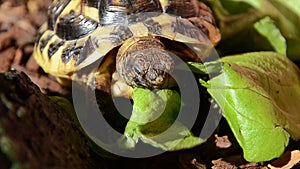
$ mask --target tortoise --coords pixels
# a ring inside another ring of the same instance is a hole
[[[34,56],[39,65],[48,73],[60,78],[60,82],[64,85],[66,79],[75,80],[86,84],[94,88],[110,92],[117,96],[121,96],[130,97],[132,87],[138,86],[153,89],[169,87],[173,85],[174,81],[169,74],[174,68],[174,62],[169,51],[177,56],[186,61],[193,61],[200,62],[209,55],[205,54],[205,49],[209,49],[220,40],[220,34],[213,17],[210,9],[203,3],[193,0],[55,0],[49,8],[47,21],[41,28],[34,49]]]

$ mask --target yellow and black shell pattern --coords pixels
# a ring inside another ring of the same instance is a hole
[[[195,51],[200,50],[199,45],[203,45],[210,46],[219,40],[219,33],[209,9],[201,3],[199,4],[197,0],[54,0],[48,11],[48,22],[42,26],[34,48],[34,55],[37,62],[46,72],[59,77],[70,78],[73,73],[80,69],[89,65],[105,56],[110,51],[123,43],[130,38],[150,36],[166,38],[170,40],[190,44]],[[198,57],[202,59],[203,55]]]

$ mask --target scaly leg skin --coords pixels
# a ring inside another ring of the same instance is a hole
[[[115,59],[116,51],[111,51],[108,55],[103,62],[97,72],[90,76],[94,76],[95,78],[94,83],[95,89],[100,90],[107,93],[112,95],[114,97],[120,97],[131,98],[131,93],[132,95],[133,88],[125,83],[125,82],[121,80],[117,73],[115,71]]]

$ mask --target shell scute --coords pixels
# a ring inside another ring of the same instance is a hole
[[[58,23],[57,24],[56,34],[62,39],[69,40],[78,39],[84,37],[88,35],[92,32],[98,27],[98,23],[97,22],[87,18],[85,16],[76,14],[75,11],[71,11],[71,12],[63,17],[60,18]]]
[[[125,26],[118,26],[113,28],[116,28],[110,33],[109,38],[111,42],[115,45],[118,45],[119,44],[125,40],[133,36],[133,34],[130,29],[129,27]]]
[[[54,35],[55,34],[48,34],[44,33],[43,36],[44,34],[43,38],[42,35],[39,40],[40,41],[39,46],[39,51],[42,52],[43,52],[43,51],[46,47],[47,45]]]
[[[53,31],[56,26],[56,22],[58,17],[70,2],[72,0],[57,0],[53,2],[49,8],[48,13],[47,24],[48,22],[48,29]]]
[[[79,55],[82,48],[82,46],[76,47],[77,41],[73,41],[69,44],[71,45],[65,46],[67,47],[63,49],[61,56],[62,62],[66,64],[71,60],[72,56],[76,56]]]
[[[80,51],[77,55],[75,54],[73,58],[74,58],[76,64],[75,64],[76,66],[80,64],[90,55],[97,49],[95,48],[91,39],[91,37],[89,37],[83,46],[84,47],[79,46],[81,47],[77,47],[74,49],[80,49]]]
[[[38,39],[34,51],[36,60],[42,66],[45,71],[58,76],[70,78],[69,75],[99,60],[108,54],[112,50],[121,45],[129,39],[149,36],[166,38],[171,41],[181,42],[189,44],[191,49],[198,53],[205,53],[205,49],[209,48],[212,46],[206,31],[207,25],[214,27],[214,21],[210,12],[204,7],[198,8],[198,4],[197,0],[55,0],[49,9],[48,16],[48,25],[42,29],[41,35]],[[205,21],[204,28],[200,29],[202,22],[199,22],[199,18]],[[187,17],[195,17],[196,20],[191,19]],[[200,59],[207,56],[199,56]],[[200,15],[205,13],[205,16]]]
[[[154,34],[160,35],[162,32],[162,27],[160,23],[155,21],[151,18],[148,19],[143,22],[143,23],[147,28],[149,31],[150,32]]]
[[[56,39],[54,42],[49,45],[48,55],[49,59],[59,50],[59,48],[63,46],[65,42],[64,40]]]

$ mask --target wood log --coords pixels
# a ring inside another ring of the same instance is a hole
[[[55,103],[46,95],[42,94],[37,86],[30,81],[26,74],[15,71],[0,74],[0,131],[0,142],[2,145],[6,144],[6,153],[11,161],[11,165],[16,164],[25,169],[66,169],[70,168],[75,169],[82,169],[105,168],[102,158],[96,154],[96,149],[91,140],[87,137],[75,118],[62,107]],[[7,163],[0,162],[0,169],[6,169]]]

